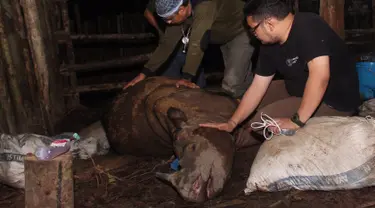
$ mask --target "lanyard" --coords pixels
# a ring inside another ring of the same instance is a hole
[[[183,26],[181,26],[181,31],[183,36],[182,40],[181,40],[184,45],[183,50],[183,51],[181,52],[186,53],[187,46],[189,42],[189,37],[191,29],[191,26],[189,26],[187,33],[188,34],[185,34]]]

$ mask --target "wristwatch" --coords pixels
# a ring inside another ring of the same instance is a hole
[[[291,121],[300,127],[302,127],[306,124],[304,123],[301,121],[300,121],[298,113],[296,113],[291,117]]]

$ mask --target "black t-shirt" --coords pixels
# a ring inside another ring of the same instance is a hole
[[[358,77],[355,68],[355,63],[353,57],[351,57],[347,47],[344,42],[321,17],[313,13],[301,13],[296,13],[287,42],[283,44],[261,45],[259,57],[260,66],[255,73],[262,76],[270,76],[274,74],[278,71],[283,77],[285,81],[287,91],[291,96],[302,97],[305,85],[309,75],[307,63],[311,60],[319,56],[328,55],[330,58],[330,81],[322,101],[340,111],[351,111],[356,109],[360,105],[359,84]]]

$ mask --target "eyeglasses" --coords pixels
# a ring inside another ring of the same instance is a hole
[[[263,21],[262,19],[255,27],[251,28],[250,27],[250,31],[252,34],[256,34],[255,33],[257,29],[261,24]]]

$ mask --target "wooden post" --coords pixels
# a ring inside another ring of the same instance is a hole
[[[1,56],[1,52],[0,54],[0,131],[6,133],[15,134],[17,130],[16,122],[14,117],[13,115],[14,111],[11,99],[10,99],[8,86],[5,69],[4,62]]]
[[[320,16],[322,16],[325,21],[331,26],[342,39],[345,39],[345,34],[344,13],[344,5],[346,3],[342,0],[320,0]]]
[[[72,155],[69,151],[68,153],[61,155],[50,161],[40,161],[33,155],[27,155],[24,160],[25,174],[25,208],[73,208],[74,206],[74,188],[72,166]]]
[[[25,23],[28,33],[28,39],[32,57],[33,57],[34,67],[39,92],[43,115],[43,118],[47,127],[49,135],[55,133],[53,128],[54,124],[63,113],[65,110],[64,101],[62,91],[62,78],[59,73],[58,69],[59,65],[57,55],[57,45],[51,30],[51,20],[49,17],[51,10],[50,10],[52,2],[45,0],[21,0],[23,4],[23,8],[25,17]]]
[[[26,132],[30,132],[42,134],[45,133],[44,125],[41,118],[39,100],[35,92],[35,82],[32,78],[33,73],[30,69],[32,62],[29,53],[28,43],[25,37],[24,27],[20,10],[20,5],[18,1],[5,0],[0,2],[0,57],[1,61],[0,84],[1,86],[0,105],[3,111],[0,118],[4,130],[6,120],[8,128],[4,133],[9,133],[13,134]]]

